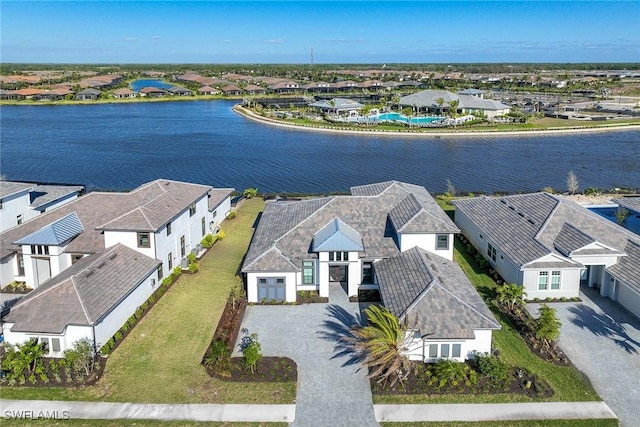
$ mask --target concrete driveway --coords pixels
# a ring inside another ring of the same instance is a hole
[[[353,358],[351,353],[339,347],[337,338],[362,318],[359,304],[349,302],[346,293],[338,284],[331,284],[329,304],[310,304],[294,306],[248,306],[241,326],[250,333],[257,333],[264,356],[287,356],[298,364],[298,383],[295,419],[291,426],[377,426],[369,383],[364,370],[359,370],[360,366]],[[239,336],[234,355],[238,355],[239,342],[243,336]]]
[[[559,344],[577,368],[587,375],[598,393],[619,418],[621,425],[630,427],[639,425],[640,415],[640,321],[608,298],[601,297],[595,289],[585,288],[581,294],[582,303],[551,303],[562,323]],[[528,309],[537,317],[538,304],[527,304]]]

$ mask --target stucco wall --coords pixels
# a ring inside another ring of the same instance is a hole
[[[150,231],[150,248],[139,248],[138,246],[137,233],[129,231],[105,231],[104,233],[105,245],[105,249],[120,243],[145,255],[152,258],[156,258],[155,249],[155,241],[156,235]]]
[[[548,297],[555,298],[563,298],[561,297],[571,298],[579,296],[580,280],[580,271],[579,267],[574,269],[558,269],[561,271],[560,286],[559,290],[550,290],[551,271],[556,269],[548,269],[526,270],[523,273],[523,281],[527,294],[526,298],[531,299],[538,298],[543,299]],[[538,291],[538,280],[540,271],[548,271],[549,291]]]
[[[449,356],[447,359],[461,362],[472,357],[473,352],[489,353],[491,349],[492,330],[474,330],[475,335],[475,339],[465,340],[423,340],[415,336],[408,347],[407,356],[412,360],[418,360],[428,362],[434,362],[441,358],[441,344],[449,344]],[[429,347],[432,343],[438,345],[438,356],[435,358],[429,358]],[[460,357],[452,357],[452,344],[460,344],[461,348]]]
[[[398,236],[399,245],[401,252],[403,252],[417,246],[425,250],[440,256],[449,260],[453,260],[453,234],[448,234],[449,246],[447,250],[436,250],[436,234],[417,234],[399,233]],[[448,233],[437,233],[440,234],[446,234]]]
[[[247,274],[247,298],[249,302],[259,302],[258,297],[257,286],[258,278],[277,277],[284,277],[286,286],[286,302],[296,302],[296,272],[274,273],[251,272]]]
[[[18,215],[22,215],[23,223],[29,219],[29,209],[30,199],[28,189],[23,192],[2,198],[2,203],[3,207],[0,211],[0,232],[4,231],[17,225],[17,219]]]
[[[620,281],[616,281],[617,290],[616,291],[616,301],[627,309],[637,317],[640,318],[640,294],[635,290],[629,286]]]

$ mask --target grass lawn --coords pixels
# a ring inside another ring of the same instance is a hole
[[[474,422],[422,422],[400,423],[393,423],[389,422],[381,423],[382,427],[400,427],[404,426],[421,427],[502,427],[506,425],[510,427],[613,427],[619,425],[618,420],[614,419],[598,419],[596,420],[522,420]]]
[[[467,254],[460,241],[455,239],[454,260],[459,264],[502,325],[502,329],[493,333],[493,346],[500,351],[502,357],[508,365],[524,368],[536,374],[553,388],[555,394],[546,400],[551,401],[589,401],[602,400],[581,373],[575,367],[563,367],[544,361],[532,353],[524,341],[514,329],[509,321],[497,308],[493,303],[496,285],[492,278],[488,276],[478,268],[473,257]],[[374,395],[374,403],[480,403],[529,402],[531,398],[521,395],[499,394],[470,395],[436,395],[432,396],[420,395],[393,396],[389,395]],[[438,203],[452,218],[455,208],[444,200],[437,198]]]
[[[226,237],[220,241],[200,260],[198,274],[183,274],[109,357],[104,375],[94,386],[76,389],[70,388],[52,388],[3,387],[0,393],[1,398],[16,399],[80,400],[97,401],[171,403],[294,403],[296,387],[294,383],[230,383],[209,377],[200,362],[209,344],[224,307],[231,286],[240,280],[235,276],[251,238],[253,230],[252,225],[265,204],[261,199],[253,199],[242,203],[235,219],[226,221],[223,225]]]

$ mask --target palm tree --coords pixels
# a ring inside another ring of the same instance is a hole
[[[512,311],[524,305],[526,293],[523,286],[515,284],[505,284],[496,288],[497,298],[497,302],[502,305],[506,306],[508,310]]]
[[[450,115],[455,118],[457,115],[457,111],[459,104],[459,100],[453,100],[449,102],[450,110]]]
[[[243,195],[245,198],[250,199],[257,196],[258,192],[258,189],[256,188],[248,188],[244,190]]]
[[[369,378],[377,378],[379,383],[388,384],[392,388],[399,380],[401,384],[410,368],[409,361],[405,354],[412,334],[407,334],[407,325],[401,325],[397,317],[386,308],[374,305],[370,305],[364,311],[368,322],[368,326],[354,326],[351,331],[351,335],[343,337],[344,342],[353,348],[363,364],[369,368]]]
[[[443,113],[443,108],[442,108],[445,101],[442,97],[435,99],[435,101],[439,107],[440,111],[440,115],[444,114]]]

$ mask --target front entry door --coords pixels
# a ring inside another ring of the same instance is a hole
[[[330,265],[329,270],[330,282],[336,282],[345,283],[347,282],[348,266],[344,265]]]

